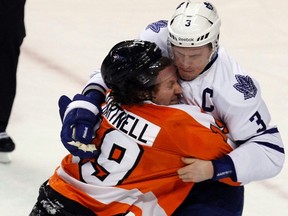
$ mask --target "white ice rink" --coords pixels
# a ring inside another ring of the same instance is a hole
[[[104,57],[113,45],[122,40],[135,38],[140,31],[149,23],[161,19],[169,19],[180,0],[101,0],[27,0],[26,7],[26,22],[27,36],[22,46],[18,72],[18,84],[16,97],[9,126],[7,132],[12,136],[16,143],[16,149],[12,154],[12,164],[0,164],[0,216],[27,216],[35,202],[38,195],[39,186],[51,175],[63,156],[67,153],[60,141],[59,134],[61,124],[58,114],[58,98],[63,94],[73,96],[76,92],[80,92],[94,69],[99,67]],[[288,0],[234,0],[230,1],[222,0],[213,0],[222,19],[220,42],[238,61],[253,76],[257,78],[261,85],[263,95],[271,112],[273,123],[277,124],[282,135],[284,143],[288,146],[288,128],[287,123],[288,117],[288,23]],[[288,216],[288,169],[286,161],[285,169],[277,176],[268,180],[252,183],[246,186],[245,204],[243,216]]]

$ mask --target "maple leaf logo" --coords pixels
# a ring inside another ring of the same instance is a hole
[[[155,22],[148,25],[146,29],[146,30],[150,28],[151,30],[157,33],[160,33],[158,32],[162,29],[161,28],[167,27],[167,25],[168,21],[166,20],[162,20]]]
[[[205,5],[208,9],[213,10],[213,5],[212,7],[211,3],[207,2],[204,2]]]
[[[244,94],[244,100],[251,98],[256,96],[257,92],[257,89],[252,79],[248,75],[246,76],[239,75],[235,75],[235,77],[237,81],[237,83],[232,86],[238,91]]]

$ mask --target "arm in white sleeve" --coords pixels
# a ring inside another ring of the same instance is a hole
[[[220,100],[216,101],[226,108],[221,110],[221,117],[228,127],[231,138],[238,146],[235,150],[228,154],[233,161],[236,174],[236,181],[246,184],[253,181],[262,180],[274,177],[281,171],[284,164],[285,157],[284,146],[279,132],[276,126],[271,126],[270,121],[271,117],[266,105],[261,96],[260,87],[254,79],[253,81],[257,89],[257,93],[255,96],[245,100],[243,94],[238,94],[237,89],[230,91],[228,95],[222,96]]]
[[[103,77],[102,79],[101,72],[99,71],[95,71],[92,75],[90,79],[87,83],[82,92],[82,94],[86,95],[87,94],[92,91],[96,91],[104,95],[105,97],[106,92],[108,89],[108,88],[104,82]]]

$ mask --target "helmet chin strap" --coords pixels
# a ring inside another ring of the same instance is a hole
[[[168,38],[167,41],[167,48],[169,57],[173,60],[174,60],[174,55],[172,49],[172,45],[170,41],[169,40]]]
[[[207,62],[211,62],[216,56],[218,52],[219,47],[218,43],[219,39],[219,34],[216,40],[212,42],[212,52],[209,58],[209,61]]]
[[[218,51],[218,47],[214,49],[213,48],[211,55],[210,55],[208,63],[215,59],[215,58],[217,55]]]

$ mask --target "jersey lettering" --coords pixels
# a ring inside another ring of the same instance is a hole
[[[202,109],[206,112],[212,112],[214,109],[214,107],[211,103],[209,106],[208,101],[213,101],[208,99],[211,98],[212,100],[213,94],[213,90],[208,88],[207,88],[203,90],[202,99]]]
[[[186,22],[185,26],[188,27],[191,25],[191,20],[186,20]]]
[[[223,138],[223,139],[226,143],[228,139],[226,135],[227,133],[228,135],[229,131],[225,124],[218,120],[215,120],[215,124],[216,122],[217,128],[216,126],[211,124],[210,127],[211,130],[215,133],[216,133],[220,134]]]
[[[103,114],[111,125],[112,125],[120,131],[134,139],[135,142],[151,146],[160,130],[160,127],[146,120],[141,117],[129,112],[122,109],[118,104],[113,103],[112,104],[110,100],[103,108]]]
[[[261,128],[260,128],[255,132],[259,133],[265,131],[267,127],[266,126],[265,122],[262,120],[261,116],[258,111],[256,112],[255,113],[249,120],[252,121],[250,122],[256,121],[257,125],[261,126]]]
[[[116,130],[111,130],[106,133],[101,146],[101,152],[98,157],[95,161],[90,160],[83,164],[79,163],[82,176],[82,178],[86,183],[94,185],[113,186],[120,184],[123,180],[129,176],[138,163],[142,155],[142,148],[138,144],[128,137]],[[129,155],[129,157],[126,156]]]

